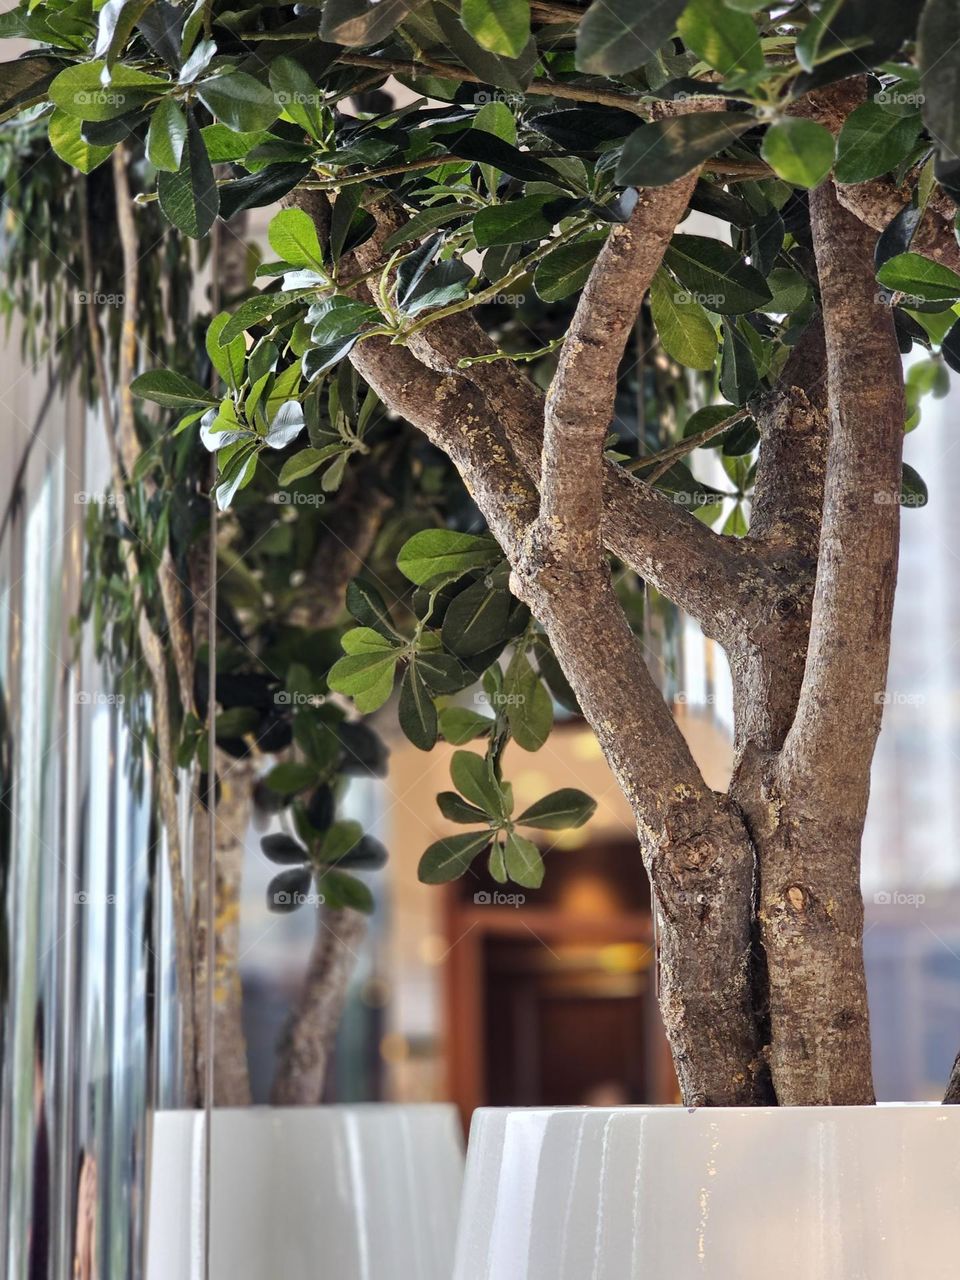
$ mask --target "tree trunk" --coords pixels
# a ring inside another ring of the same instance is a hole
[[[240,900],[242,885],[245,834],[249,825],[257,764],[251,755],[238,760],[218,752],[217,769],[221,787],[216,806],[215,893],[213,908],[215,960],[212,997],[213,1025],[208,1027],[209,998],[207,957],[209,837],[209,823],[206,809],[196,806],[194,845],[195,924],[194,935],[197,1023],[196,1049],[198,1080],[205,1081],[210,1035],[214,1060],[214,1106],[245,1106],[251,1103],[247,1048],[243,1025],[243,997],[239,966]]]
[[[367,928],[366,916],[346,908],[327,912],[320,918],[308,969],[297,1005],[292,1012],[278,1045],[278,1065],[271,1096],[273,1105],[315,1105],[321,1101],[327,1066],[345,1005],[350,981]]]

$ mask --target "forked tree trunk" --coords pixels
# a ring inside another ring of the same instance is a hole
[[[613,409],[618,367],[641,299],[687,201],[692,176],[641,197],[629,222],[611,232],[581,296],[548,398],[506,363],[460,365],[462,358],[491,351],[489,339],[469,317],[452,315],[420,331],[408,350],[378,338],[356,345],[350,359],[385,403],[420,428],[454,462],[512,565],[514,587],[549,633],[556,655],[633,809],[661,924],[662,1011],[685,1101],[689,1103],[868,1103],[873,1101],[859,880],[860,844],[885,681],[898,544],[898,503],[904,411],[901,364],[891,312],[876,296],[872,232],[840,203],[829,180],[811,196],[812,230],[822,294],[824,343],[817,321],[788,362],[779,388],[755,407],[762,436],[751,535],[739,541],[715,536],[653,489],[604,462],[603,446]],[[691,613],[730,656],[737,716],[736,767],[727,797],[707,788],[648,673],[611,585],[604,546]],[[381,201],[376,235],[357,250],[358,266],[372,275],[404,215]]]

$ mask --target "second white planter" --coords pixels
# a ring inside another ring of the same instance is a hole
[[[658,1108],[482,1110],[475,1113],[471,1133],[454,1280],[906,1280],[955,1280],[960,1273],[960,1108],[930,1105],[865,1108],[729,1109]]]
[[[462,1174],[462,1148],[456,1112],[452,1106],[369,1104],[354,1106],[224,1109],[213,1112],[210,1176],[210,1280],[388,1280],[450,1280]],[[147,1280],[204,1280],[206,1163],[203,1112],[166,1110],[153,1115],[149,1197]]]

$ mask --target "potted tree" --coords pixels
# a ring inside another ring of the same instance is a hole
[[[958,138],[952,6],[836,3],[776,7],[710,0],[656,6],[467,0],[461,6],[328,0],[319,13],[266,5],[235,11],[113,4],[67,44],[40,4],[21,23],[49,46],[16,63],[13,109],[43,103],[63,151],[113,146],[113,132],[146,133],[161,213],[189,237],[244,208],[284,201],[269,230],[276,261],[259,269],[274,282],[213,321],[212,351],[233,370],[216,397],[171,366],[139,375],[132,393],[187,409],[183,430],[202,429],[220,468],[217,493],[228,507],[282,446],[285,478],[342,474],[364,453],[363,433],[331,430],[318,405],[347,362],[388,412],[409,422],[460,474],[486,529],[452,518],[405,541],[395,562],[407,589],[398,603],[365,579],[353,587],[354,626],[325,682],[369,715],[397,696],[400,727],[425,750],[441,735],[460,746],[440,809],[471,829],[426,849],[420,875],[432,883],[464,875],[482,857],[496,879],[536,887],[545,869],[532,833],[585,821],[591,801],[578,792],[555,794],[517,815],[502,760],[507,740],[535,750],[549,734],[555,700],[580,707],[633,809],[658,921],[661,1009],[685,1103],[738,1109],[735,1116],[668,1114],[626,1136],[635,1158],[652,1131],[744,1134],[760,1170],[768,1134],[824,1135],[817,1159],[866,1203],[838,1147],[850,1123],[917,1161],[950,1138],[954,1113],[903,1112],[895,1122],[873,1110],[858,855],[884,695],[901,505],[923,503],[923,480],[902,466],[902,434],[918,410],[905,402],[901,356],[916,344],[939,366],[959,363],[960,252],[952,233]],[[645,664],[633,630],[641,579],[691,614],[728,653],[736,698],[735,770],[728,794],[707,788]],[[558,1200],[532,1200],[530,1169],[547,1171],[542,1142],[526,1167],[505,1143],[535,1122],[519,1116],[513,1126],[483,1121],[472,1194],[512,1198],[518,1214],[496,1217],[506,1234],[467,1235],[459,1275],[516,1274],[583,1274],[531,1250],[531,1213]],[[594,1271],[618,1274],[655,1256],[626,1209],[619,1230],[595,1236]],[[707,485],[684,460],[700,447],[720,448],[727,484]],[[454,699],[479,676],[496,716],[480,716]],[[676,230],[692,208],[724,224],[722,238]],[[711,1156],[688,1160],[686,1195],[701,1195]],[[421,96],[402,106],[376,92],[391,76]],[[644,405],[645,432],[623,425],[625,398]],[[880,1220],[873,1200],[858,1219],[865,1242]],[[745,1107],[782,1108],[763,1125],[739,1113]],[[640,309],[645,359],[638,379],[633,348]],[[505,1151],[503,1187],[484,1170]],[[210,157],[236,166],[218,180]]]

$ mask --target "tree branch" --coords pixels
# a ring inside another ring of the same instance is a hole
[[[620,364],[643,298],[688,203],[699,174],[699,168],[654,193],[642,192],[627,223],[612,228],[581,293],[546,401],[542,458],[540,540],[571,566],[592,567],[599,563],[604,462],[603,445],[613,417]]]
[[[812,612],[810,646],[797,715],[784,747],[784,776],[803,785],[811,803],[837,808],[862,821],[885,684],[898,553],[901,464],[905,411],[901,360],[890,310],[878,301],[874,277],[872,236],[838,201],[832,187],[824,185],[811,195],[812,225],[823,299],[831,420],[818,570]]]

